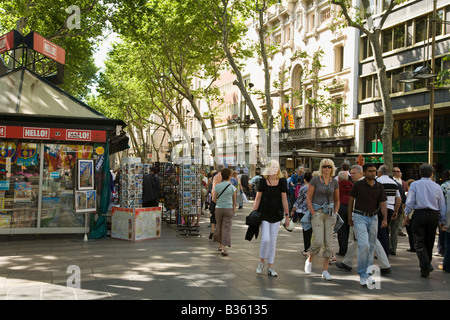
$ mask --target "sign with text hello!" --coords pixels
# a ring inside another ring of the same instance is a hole
[[[106,131],[102,130],[69,129],[63,128],[28,127],[16,126],[0,126],[0,138],[19,139],[44,140],[72,141],[81,142],[106,142]]]

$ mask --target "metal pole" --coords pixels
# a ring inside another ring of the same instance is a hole
[[[429,165],[433,165],[434,161],[433,157],[434,149],[433,151],[434,143],[434,85],[434,79],[432,77],[430,85],[430,98],[429,121],[429,142],[428,155]],[[431,68],[433,73],[437,72],[436,71],[435,60],[435,44],[436,24],[436,20],[437,0],[433,0],[433,5],[432,30],[431,60]]]

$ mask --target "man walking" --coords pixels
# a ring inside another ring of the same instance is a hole
[[[408,215],[414,210],[412,218],[412,232],[415,240],[414,245],[419,261],[422,277],[428,277],[430,273],[435,268],[431,265],[432,257],[432,252],[435,239],[436,229],[439,224],[442,228],[445,224],[446,218],[446,209],[444,196],[441,187],[431,179],[433,172],[433,167],[429,164],[422,164],[420,168],[421,179],[412,183],[408,192],[405,211],[407,217],[404,223],[409,224],[409,220]]]
[[[373,264],[373,253],[377,237],[378,223],[378,212],[381,211],[382,215],[382,220],[381,227],[387,228],[387,216],[386,197],[383,185],[375,180],[376,168],[374,164],[364,164],[363,169],[365,179],[356,182],[350,193],[350,199],[348,205],[348,221],[350,226],[354,226],[354,231],[358,240],[358,249],[357,272],[360,276],[360,284],[364,286],[368,284],[373,284],[374,281],[367,272],[368,267]]]
[[[355,233],[353,225],[349,230],[348,249],[346,254],[342,261],[335,264],[338,268],[348,271],[351,271],[353,265],[353,261],[358,248],[358,244]],[[374,253],[377,257],[378,262],[380,266],[380,271],[382,275],[391,274],[391,269],[389,261],[383,247],[378,239],[376,239]],[[353,165],[350,169],[350,174],[353,182],[364,180],[363,169],[360,165]]]
[[[397,219],[398,211],[400,207],[402,200],[400,196],[399,187],[395,181],[389,177],[389,167],[385,165],[381,165],[378,170],[378,175],[377,182],[383,184],[387,199],[386,203],[387,207],[387,218],[388,226],[390,226],[392,220]],[[389,227],[383,229],[379,224],[378,233],[378,238],[382,244],[387,256],[389,256],[389,246],[390,242],[389,235]],[[396,234],[394,236],[395,242],[397,239],[397,230],[395,230]],[[396,229],[398,226],[396,224]]]

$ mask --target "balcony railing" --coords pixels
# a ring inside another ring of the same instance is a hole
[[[352,123],[347,123],[337,126],[313,127],[290,129],[287,141],[296,141],[313,140],[317,139],[318,140],[334,138],[347,138],[355,136],[355,125]],[[279,136],[281,142],[283,137],[282,138],[281,132]]]

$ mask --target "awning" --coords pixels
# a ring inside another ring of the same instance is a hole
[[[293,149],[295,150],[288,151],[284,151],[276,153],[272,153],[272,156],[287,157],[292,157],[293,151],[295,151],[296,152],[298,157],[302,157],[321,158],[334,158],[336,154],[330,153],[326,153],[308,149]]]

